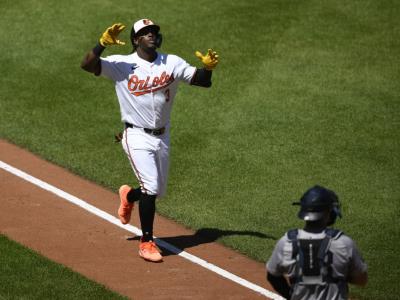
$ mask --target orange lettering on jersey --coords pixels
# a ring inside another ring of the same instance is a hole
[[[153,87],[157,87],[159,83],[159,78],[158,77],[154,77],[152,85]]]
[[[161,77],[155,76],[152,80],[150,76],[145,77],[147,79],[141,79],[136,75],[131,76],[128,82],[128,89],[132,95],[138,96],[157,91],[162,89],[170,85],[174,80],[173,75],[169,75],[165,71],[159,76]]]
[[[161,74],[160,81],[160,85],[164,85],[166,74],[166,72],[164,72]]]
[[[139,80],[138,76],[134,75],[132,75],[128,83],[128,89],[129,91],[133,91],[137,89],[139,81]]]
[[[143,89],[147,89],[149,87],[147,87],[150,77],[151,76],[147,76],[146,81],[145,81]]]

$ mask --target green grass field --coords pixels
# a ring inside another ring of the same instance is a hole
[[[0,234],[0,283],[0,299],[102,299],[115,299],[117,300],[128,299],[106,289],[105,287],[91,281],[73,272],[68,268],[61,266],[42,257],[36,253],[21,246],[5,237]]]
[[[43,157],[114,191],[122,184],[136,182],[121,147],[113,143],[113,135],[121,129],[119,109],[112,83],[81,71],[79,65],[85,53],[94,46],[102,32],[115,21],[129,25],[136,19],[148,17],[160,24],[164,37],[162,51],[179,55],[190,63],[200,67],[194,52],[212,47],[220,54],[220,63],[215,72],[211,89],[182,86],[176,100],[172,118],[171,165],[168,196],[157,205],[158,212],[194,229],[209,228],[240,231],[250,230],[264,234],[270,238],[241,235],[222,236],[219,241],[259,261],[265,261],[269,256],[277,239],[288,229],[302,225],[291,202],[313,184],[321,184],[336,191],[342,202],[343,218],[336,225],[355,239],[369,266],[370,281],[366,289],[352,288],[351,295],[358,299],[399,299],[400,290],[396,282],[400,275],[400,264],[395,252],[399,247],[400,149],[400,71],[400,2],[390,0],[336,1],[295,0],[255,1],[194,1],[174,0],[137,2],[127,1],[68,1],[2,0],[0,4],[1,11],[0,28],[2,77],[0,83],[0,137],[22,146]],[[125,46],[107,49],[105,55],[131,52],[128,42]],[[121,34],[122,40],[128,41],[129,29]]]

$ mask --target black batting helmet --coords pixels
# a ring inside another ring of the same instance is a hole
[[[330,215],[329,226],[335,222],[337,216],[341,217],[340,207],[339,200],[335,192],[318,185],[316,185],[305,192],[301,198],[299,202],[294,202],[293,205],[300,205],[301,207],[297,217],[306,221],[316,221],[322,219],[327,211],[330,211]]]

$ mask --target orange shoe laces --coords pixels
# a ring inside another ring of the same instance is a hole
[[[140,246],[143,252],[143,250],[145,250],[149,251],[151,253],[159,253],[159,252],[156,246],[155,242],[142,242]]]

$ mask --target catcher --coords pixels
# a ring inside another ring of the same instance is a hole
[[[354,241],[342,231],[327,227],[334,224],[337,217],[341,217],[339,200],[336,194],[332,191],[320,186],[313,186],[303,195],[300,201],[292,204],[301,206],[298,217],[306,221],[303,229],[294,229],[287,232],[278,242],[267,264],[267,279],[278,292],[287,299],[296,300],[316,300],[320,299],[341,300],[348,299],[348,283],[365,286],[368,280],[367,267]]]
[[[123,184],[119,189],[120,204],[118,214],[121,222],[126,225],[130,220],[134,204],[138,202],[142,235],[139,246],[139,255],[147,261],[158,262],[162,261],[162,256],[154,241],[153,234],[153,226],[156,208],[156,199],[162,197],[166,191],[169,162],[170,140],[170,115],[179,83],[183,82],[194,86],[211,87],[212,70],[218,65],[218,55],[211,49],[204,55],[197,51],[195,55],[200,59],[204,67],[200,69],[190,65],[184,60],[176,55],[166,54],[156,51],[161,47],[162,39],[159,25],[148,19],[141,19],[134,23],[131,29],[130,38],[133,48],[132,53],[127,55],[114,55],[106,57],[100,57],[107,47],[114,45],[125,45],[118,37],[125,26],[120,23],[114,24],[105,31],[100,38],[99,42],[84,58],[81,64],[83,69],[98,76],[106,77],[115,83],[115,90],[119,103],[124,130],[121,139],[122,145],[139,185],[136,189]]]

